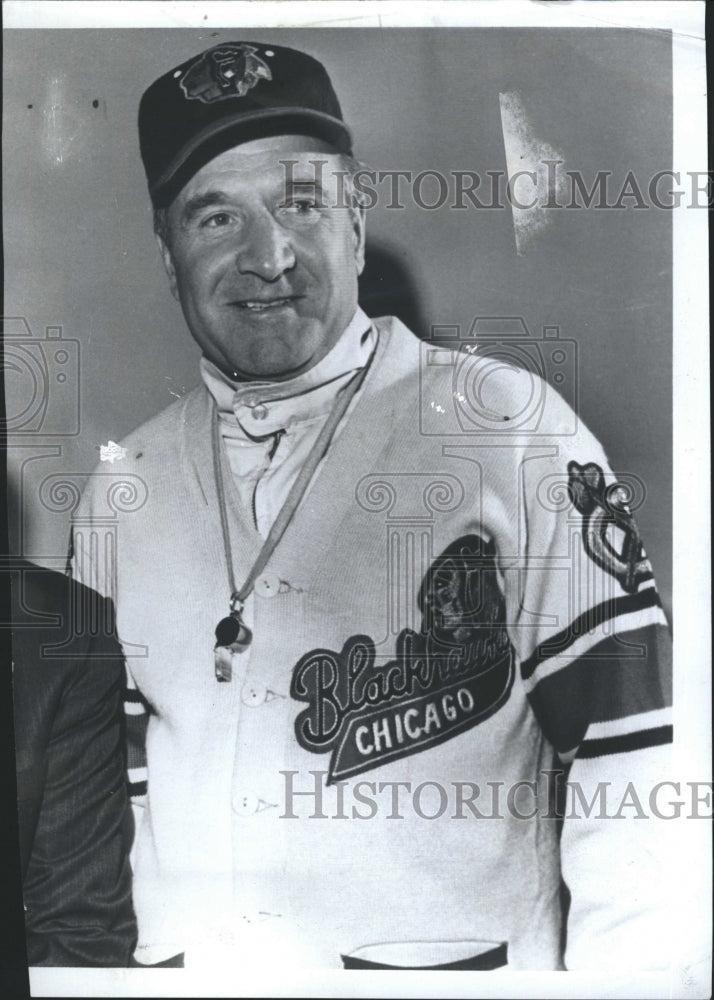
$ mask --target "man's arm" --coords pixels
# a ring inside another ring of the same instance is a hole
[[[117,641],[105,635],[88,642],[86,659],[77,662],[67,674],[56,709],[47,746],[44,791],[24,885],[29,965],[74,966],[127,966],[136,941],[135,920],[131,900],[131,874],[128,857],[133,825],[126,795],[121,700],[123,681],[123,659]],[[45,670],[54,669],[48,659]]]
[[[561,871],[571,897],[568,916],[565,962],[568,969],[600,969],[667,968],[671,933],[667,886],[668,823],[652,811],[651,795],[658,783],[671,777],[671,710],[669,637],[661,626],[617,634],[596,644],[589,654],[574,659],[569,666],[537,684],[530,696],[534,709],[563,763],[572,762],[568,773],[561,844]]]
[[[572,443],[561,444],[549,465],[526,461],[523,483],[524,535],[529,540],[520,603],[521,678],[538,721],[564,765],[570,765],[561,844],[561,872],[571,895],[564,962],[569,969],[651,969],[667,967],[670,914],[666,879],[669,828],[667,822],[652,813],[649,796],[656,783],[669,778],[672,735],[671,640],[653,575],[626,499],[627,489],[619,488],[597,443],[584,429]]]

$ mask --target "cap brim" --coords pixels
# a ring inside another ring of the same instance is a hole
[[[352,144],[351,132],[342,120],[308,108],[293,107],[287,108],[276,107],[240,113],[221,119],[198,132],[182,147],[159,177],[150,187],[152,202],[156,208],[168,206],[192,176],[214,157],[236,145],[256,139],[281,134],[309,135],[326,141],[335,147],[336,152],[350,153]]]

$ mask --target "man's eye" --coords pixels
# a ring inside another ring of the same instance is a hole
[[[229,213],[223,212],[219,212],[211,215],[201,222],[201,228],[219,228],[229,225],[233,222],[233,218]]]
[[[288,201],[283,205],[283,209],[293,214],[302,215],[307,215],[320,209],[321,205],[317,199],[313,198],[295,198]]]

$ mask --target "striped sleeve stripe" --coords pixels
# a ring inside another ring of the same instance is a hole
[[[139,798],[147,794],[148,782],[148,774],[146,766],[139,766],[131,767],[127,767],[127,783],[129,795],[133,799]]]
[[[125,703],[138,704],[146,708],[146,704],[145,700],[139,691],[135,688],[127,688],[124,692],[124,699]]]
[[[125,699],[124,704],[124,711],[126,715],[136,716],[146,714],[146,709],[144,705],[138,702],[132,701]]]
[[[138,691],[130,689],[125,691],[124,696],[124,714],[133,716],[146,714],[148,710],[147,704]]]
[[[589,609],[573,620],[568,627],[539,644],[531,655],[521,663],[522,679],[528,680],[540,664],[563,653],[600,626],[627,615],[652,608],[662,608],[659,596],[655,588],[649,587],[635,593],[608,600]],[[591,645],[600,640],[602,635],[594,635]],[[576,655],[580,655],[587,650],[581,648]],[[666,620],[662,614],[662,620],[665,625]]]
[[[600,626],[592,632],[582,637],[571,645],[565,654],[553,656],[540,664],[537,671],[524,684],[527,693],[531,693],[544,680],[561,671],[580,659],[596,660],[602,656],[599,650],[603,643],[614,641],[619,642],[620,646],[617,652],[623,660],[643,659],[644,653],[634,650],[627,650],[630,634],[641,631],[651,626],[669,627],[661,607],[647,609],[621,616]],[[614,655],[612,651],[608,651],[607,656]]]
[[[606,738],[583,741],[577,754],[579,758],[592,758],[633,751],[671,743],[673,739],[673,728],[670,724],[650,729],[641,730],[634,733],[623,734]]]
[[[125,722],[125,744],[128,767],[130,771],[134,769],[146,766],[146,736],[149,718],[148,713],[142,713],[138,715],[127,715]]]
[[[528,699],[543,730],[558,753],[568,753],[588,739],[625,735],[637,730],[652,729],[672,722],[667,707],[672,703],[671,680],[671,647],[668,628],[656,624],[637,628],[626,633],[607,636],[581,657],[561,658],[562,668],[554,669],[551,661],[541,668],[545,672],[550,668],[552,673],[539,678],[535,675]]]
[[[586,736],[586,740],[596,740],[629,734],[641,730],[652,729],[671,724],[672,718],[672,706],[665,707],[635,714],[616,719],[590,723]]]

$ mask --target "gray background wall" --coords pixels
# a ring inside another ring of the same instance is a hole
[[[64,504],[40,500],[40,485],[55,472],[85,474],[97,463],[100,443],[115,441],[197,383],[197,352],[167,286],[151,230],[151,213],[138,151],[136,113],[140,95],[155,77],[205,47],[227,39],[254,39],[301,47],[326,63],[354,133],[356,154],[377,168],[408,170],[506,170],[498,92],[520,90],[537,134],[562,153],[565,169],[580,170],[590,184],[598,170],[612,171],[614,200],[629,169],[645,188],[651,175],[672,165],[670,33],[656,30],[495,29],[145,30],[7,31],[5,35],[4,162],[5,315],[24,318],[35,338],[44,338],[46,327],[62,327],[62,337],[79,341],[79,370],[74,375],[72,349],[60,366],[54,346],[25,349],[46,354],[52,397],[44,415],[28,402],[36,388],[28,371],[8,354],[11,492],[11,534],[15,550],[48,566],[63,565],[69,518]],[[522,316],[533,335],[549,324],[577,344],[580,415],[603,443],[615,470],[641,478],[647,494],[637,516],[667,607],[671,592],[671,215],[660,209],[597,210],[557,211],[525,256],[517,256],[511,210],[421,210],[408,199],[405,211],[375,207],[367,217],[375,278],[384,254],[392,270],[366,304],[377,309],[395,297],[404,316],[426,334],[432,324],[459,324],[467,330],[475,316]],[[26,345],[26,329],[15,319],[5,331]]]

